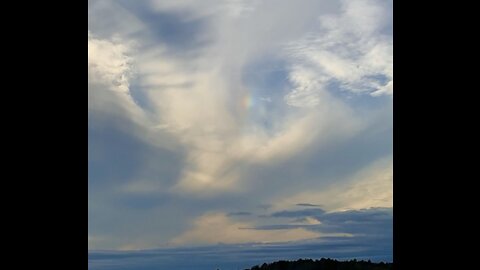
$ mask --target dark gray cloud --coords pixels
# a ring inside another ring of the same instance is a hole
[[[100,119],[99,114],[95,114],[89,119],[88,140],[89,191],[94,192],[101,191],[105,188],[109,188],[111,184],[119,185],[135,178],[152,178],[160,183],[167,184],[171,184],[178,176],[181,170],[183,156],[180,152],[174,152],[167,149],[154,147],[138,138],[130,132],[125,131],[125,129],[135,130],[135,125],[127,119],[118,116],[114,117],[110,116],[108,122]],[[153,166],[145,167],[153,160],[158,161]]]
[[[372,237],[374,236],[391,237],[393,233],[393,208],[370,208],[372,209],[357,210],[329,213],[319,217],[322,224],[318,225],[318,229],[323,232],[333,233],[336,232],[366,235]]]
[[[286,210],[275,212],[271,214],[271,217],[299,217],[316,216],[320,216],[324,214],[325,212],[326,211],[320,208],[310,208],[312,209],[292,210]]]
[[[243,227],[239,229],[252,230],[283,230],[299,228],[304,228],[308,229],[309,227],[314,230],[316,225],[308,225],[290,224],[276,224],[272,225],[265,225],[253,227]]]
[[[186,10],[166,11],[155,10],[148,1],[107,1],[96,1],[89,5],[89,16],[88,20],[89,30],[99,37],[109,39],[118,35],[131,40],[141,40],[142,42],[136,44],[140,50],[152,49],[160,44],[166,45],[169,55],[179,57],[191,57],[195,55],[210,42],[209,33],[205,28],[209,22],[209,17],[199,17],[191,18],[191,11]]]
[[[206,44],[208,40],[208,34],[205,29],[208,18],[202,17],[203,18],[185,19],[193,17],[186,11],[173,11],[169,12],[161,11],[154,11],[148,2],[136,1],[119,1],[120,5],[130,12],[134,16],[144,24],[144,32],[140,33],[138,37],[142,37],[143,41],[147,36],[150,44],[154,46],[159,43],[167,45],[171,52],[180,52],[184,54],[191,50],[199,49]]]
[[[264,225],[244,229],[271,230],[278,230],[300,228],[304,228],[313,231],[317,231],[323,233],[340,233],[350,234],[354,237],[381,238],[390,239],[393,234],[393,208],[371,208],[366,209],[326,213],[320,209],[313,209],[315,211],[307,211],[312,209],[306,209],[295,211],[282,211],[271,214],[272,217],[289,217],[294,218],[293,223]],[[300,222],[307,217],[313,217],[322,223],[318,224],[295,224],[295,222]]]
[[[391,241],[371,242],[372,238],[362,237],[353,238],[339,237],[325,237],[312,241],[304,241],[274,244],[254,244],[220,245],[184,248],[171,248],[151,250],[121,252],[89,251],[89,270],[111,269],[132,270],[174,269],[188,270],[192,269],[205,270],[217,269],[230,270],[244,269],[258,264],[280,260],[292,260],[302,258],[316,258],[327,257],[339,259],[369,259],[373,261],[392,261],[392,252]]]
[[[229,216],[249,216],[253,214],[250,212],[243,211],[239,211],[237,212],[231,212],[226,215]]]

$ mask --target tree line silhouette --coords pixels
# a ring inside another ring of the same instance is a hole
[[[391,263],[386,263],[382,262],[378,263],[374,263],[369,260],[367,261],[358,261],[355,259],[347,261],[340,261],[329,259],[323,258],[319,260],[306,259],[302,259],[295,261],[287,261],[283,260],[267,264],[258,265],[246,270],[391,270],[394,265]]]

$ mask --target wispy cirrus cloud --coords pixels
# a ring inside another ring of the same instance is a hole
[[[391,37],[391,9],[389,2],[377,1],[353,0],[355,1],[343,1],[340,13],[336,15],[329,15],[320,16],[318,29],[306,35],[303,39],[292,42],[288,49],[292,63],[289,79],[294,86],[293,91],[285,96],[286,103],[293,106],[315,106],[319,104],[325,91],[339,90],[359,94],[365,93],[375,96],[393,94],[393,41]]]
[[[298,203],[295,205],[299,206],[314,207],[321,207],[322,205],[315,204],[305,203]]]

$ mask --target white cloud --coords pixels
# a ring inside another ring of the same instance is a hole
[[[131,81],[137,76],[139,72],[145,72],[144,70],[140,70],[137,61],[140,54],[137,49],[138,43],[128,39],[119,35],[108,38],[100,38],[89,30],[88,37],[88,96],[89,118],[101,119],[103,117],[112,117],[125,120],[118,122],[123,130],[152,145],[158,147],[173,149],[177,147],[174,140],[168,134],[159,132],[155,125],[158,117],[155,113],[148,112],[145,108],[141,107],[132,95],[131,86]]]
[[[393,165],[391,156],[386,158],[381,158],[345,179],[341,179],[327,187],[320,190],[310,190],[301,192],[290,196],[286,198],[279,198],[274,209],[282,210],[290,207],[299,201],[307,201],[308,203],[321,205],[326,211],[333,211],[356,210],[377,207],[393,207]]]
[[[313,143],[326,143],[330,140],[350,136],[361,128],[361,123],[345,104],[325,93],[322,100],[322,106],[313,110],[301,112],[292,112],[281,118],[273,115],[271,120],[278,123],[274,132],[254,123],[245,126],[245,113],[249,108],[243,107],[242,100],[237,97],[237,93],[243,86],[241,81],[229,77],[225,70],[217,69],[224,64],[218,59],[212,59],[206,67],[205,58],[191,59],[186,63],[179,59],[171,59],[162,48],[138,56],[138,70],[144,74],[142,84],[148,87],[146,94],[155,112],[156,123],[152,124],[158,133],[166,133],[174,137],[187,153],[184,170],[171,192],[185,192],[197,195],[210,195],[225,191],[236,192],[241,191],[239,180],[245,179],[245,167],[249,164],[261,164],[275,162],[286,159]],[[343,121],[341,126],[336,124]]]
[[[341,88],[358,94],[366,93],[376,96],[386,94],[393,95],[393,41],[390,34],[381,33],[391,22],[391,17],[389,17],[390,7],[385,7],[385,3],[377,1],[356,0],[354,1],[344,1],[341,11],[338,15],[329,14],[320,17],[318,31],[307,34],[304,38],[290,44],[287,48],[292,64],[289,78],[294,87],[292,91],[285,98],[286,102],[291,106],[308,107],[318,105],[323,92],[334,83],[338,84]]]
[[[321,235],[317,232],[313,232],[302,228],[273,230],[263,230],[247,229],[253,227],[251,223],[236,222],[232,220],[224,213],[208,213],[197,218],[194,222],[192,229],[172,239],[171,243],[175,245],[190,244],[206,244],[229,243],[247,243],[251,242],[260,243],[268,243],[294,241],[316,238]]]
[[[94,38],[89,31],[88,38],[88,68],[89,82],[94,83],[99,82],[108,84],[110,90],[129,94],[129,80],[131,76],[131,59],[128,55],[130,48],[126,45],[119,42],[115,43],[111,41],[98,39]]]
[[[293,221],[295,222],[290,223],[290,225],[317,225],[322,223],[317,219],[314,217],[307,216],[307,217],[300,219]]]
[[[132,51],[132,43],[124,42],[120,40],[109,40],[97,38],[89,31],[88,36],[88,80],[89,108],[96,110],[106,110],[114,108],[111,104],[115,104],[128,112],[130,118],[134,119],[139,117],[143,114],[132,98],[130,91],[130,81],[133,76],[132,58],[130,55]]]
[[[375,91],[370,94],[373,96],[378,96],[386,94],[384,95],[392,95],[393,93],[393,81],[394,80],[390,81],[385,85],[380,87]]]
[[[332,18],[326,15],[326,35],[309,42],[302,40],[295,45],[288,57],[294,58],[289,78],[296,88],[284,98],[287,105],[313,107],[309,110],[291,111],[282,104],[275,104],[286,112],[283,116],[272,115],[270,121],[275,123],[275,130],[270,130],[255,123],[245,124],[245,109],[237,92],[250,91],[240,77],[242,69],[260,53],[278,47],[293,38],[300,37],[301,30],[319,14],[309,9],[319,4],[308,0],[300,8],[304,9],[305,16],[301,18],[293,17],[279,18],[290,12],[291,3],[282,1],[272,6],[268,15],[261,11],[268,7],[266,2],[258,2],[255,6],[242,1],[216,2],[211,6],[192,1],[181,2],[173,1],[152,1],[153,10],[170,11],[189,10],[199,16],[212,16],[211,21],[218,23],[211,26],[212,43],[197,57],[185,59],[170,55],[164,44],[158,42],[157,47],[135,53],[135,70],[142,75],[139,83],[143,88],[143,93],[150,105],[148,117],[146,111],[135,103],[129,92],[129,79],[132,68],[131,46],[124,42],[117,42],[89,37],[89,68],[93,78],[107,83],[109,88],[122,94],[121,106],[130,112],[130,117],[143,125],[148,134],[144,135],[154,142],[166,136],[173,138],[187,153],[183,171],[176,183],[170,190],[174,192],[185,192],[197,195],[210,195],[225,191],[240,192],[243,185],[239,182],[247,178],[249,163],[258,166],[288,159],[313,144],[326,144],[330,141],[351,136],[361,129],[363,124],[343,101],[331,96],[324,88],[331,78],[339,78],[352,85],[367,75],[354,75],[356,68],[352,68],[351,55],[343,56],[335,51],[324,50],[326,44],[340,36],[363,17],[351,12],[350,7],[346,7],[342,16]],[[377,43],[369,53],[380,57],[386,52]],[[239,9],[236,15],[213,12],[218,8]],[[378,88],[375,95],[389,91]],[[324,4],[324,10],[331,10],[328,4]],[[343,39],[340,48],[348,41]],[[353,18],[353,23],[343,23]],[[358,79],[348,79],[350,75]],[[100,107],[109,107],[102,103]],[[382,67],[382,63],[376,65]]]

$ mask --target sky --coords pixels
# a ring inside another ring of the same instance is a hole
[[[118,262],[148,257],[158,266],[174,256],[177,263],[187,254],[194,261],[208,253],[212,263],[223,261],[231,267],[239,267],[237,261],[261,263],[263,259],[330,256],[336,258],[361,257],[392,261],[393,176],[392,135],[393,68],[392,1],[384,0],[201,0],[88,0],[88,232],[89,264],[91,269],[120,269]],[[134,269],[151,269],[145,266],[136,265]],[[206,262],[205,269],[213,267]]]

